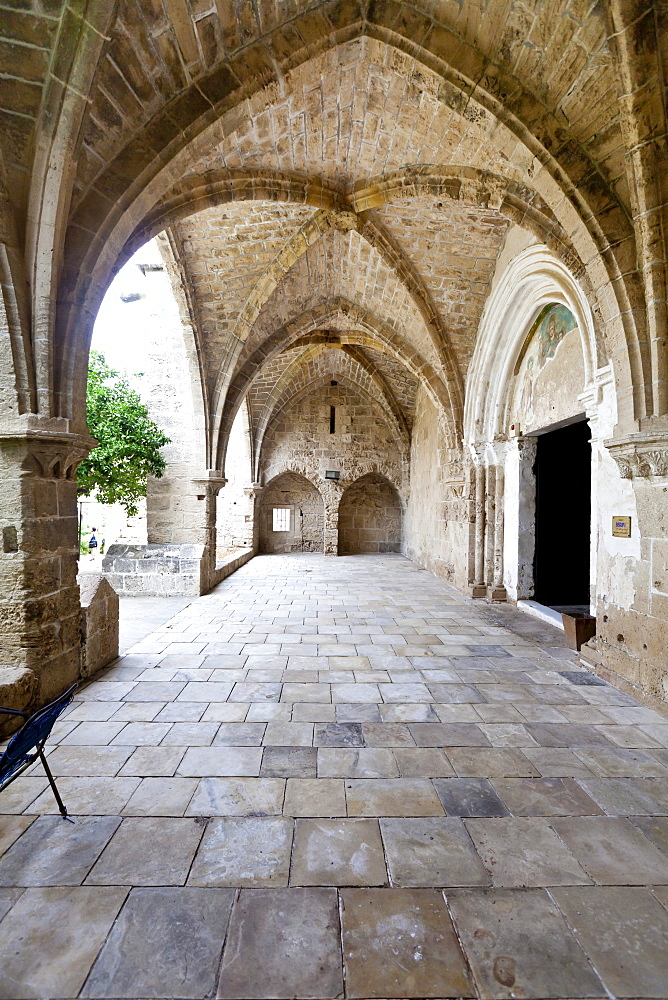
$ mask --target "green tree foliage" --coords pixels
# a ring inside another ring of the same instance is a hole
[[[87,496],[96,491],[99,502],[108,504],[117,503],[122,505],[129,517],[138,513],[138,501],[146,496],[148,474],[160,478],[167,465],[159,450],[171,441],[150,418],[147,409],[136,392],[129,385],[127,377],[109,368],[103,355],[93,351],[90,356],[87,389],[87,422],[91,435],[98,440],[98,445],[80,466],[77,475],[78,495]]]

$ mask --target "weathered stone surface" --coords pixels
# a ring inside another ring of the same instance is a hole
[[[292,841],[292,822],[278,818],[244,818],[212,819],[209,823],[191,868],[188,880],[188,885],[205,886],[232,886],[261,887],[286,886],[288,882]]]
[[[300,819],[296,824],[294,855],[290,881],[292,885],[385,885],[387,880],[383,850],[377,821],[352,819],[345,820],[327,819]]]
[[[223,957],[217,996],[231,1000],[240,996],[260,998],[338,998],[343,992],[339,921],[336,890],[322,889],[275,889],[243,890],[233,913]]]

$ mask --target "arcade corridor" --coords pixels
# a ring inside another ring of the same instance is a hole
[[[195,600],[79,692],[70,714],[58,725],[49,760],[76,825],[63,823],[40,771],[20,779],[0,798],[0,998],[173,998],[668,997],[668,720],[582,669],[558,631],[505,606],[476,603],[399,555],[329,558],[309,554],[258,556],[206,596]]]

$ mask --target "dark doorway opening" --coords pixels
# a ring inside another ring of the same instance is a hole
[[[590,429],[586,419],[576,423],[538,436],[534,470],[536,479],[536,523],[534,569],[534,599],[541,604],[561,610],[572,608],[590,609],[591,461]]]

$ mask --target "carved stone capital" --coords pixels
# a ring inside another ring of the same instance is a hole
[[[629,480],[639,479],[660,480],[668,478],[668,435],[664,433],[642,433],[634,434],[622,439],[606,441],[605,445],[617,464],[622,478]]]
[[[13,452],[17,457],[23,470],[40,479],[74,481],[78,467],[97,443],[93,438],[77,434],[40,432],[29,432],[24,435],[0,435],[0,446]]]
[[[207,497],[215,497],[218,493],[227,483],[227,479],[219,476],[211,472],[208,476],[201,478],[193,478],[192,482],[195,488],[198,499],[204,499]]]
[[[250,500],[254,499],[261,494],[264,488],[261,484],[257,483],[253,483],[243,488],[243,492],[246,497]]]

